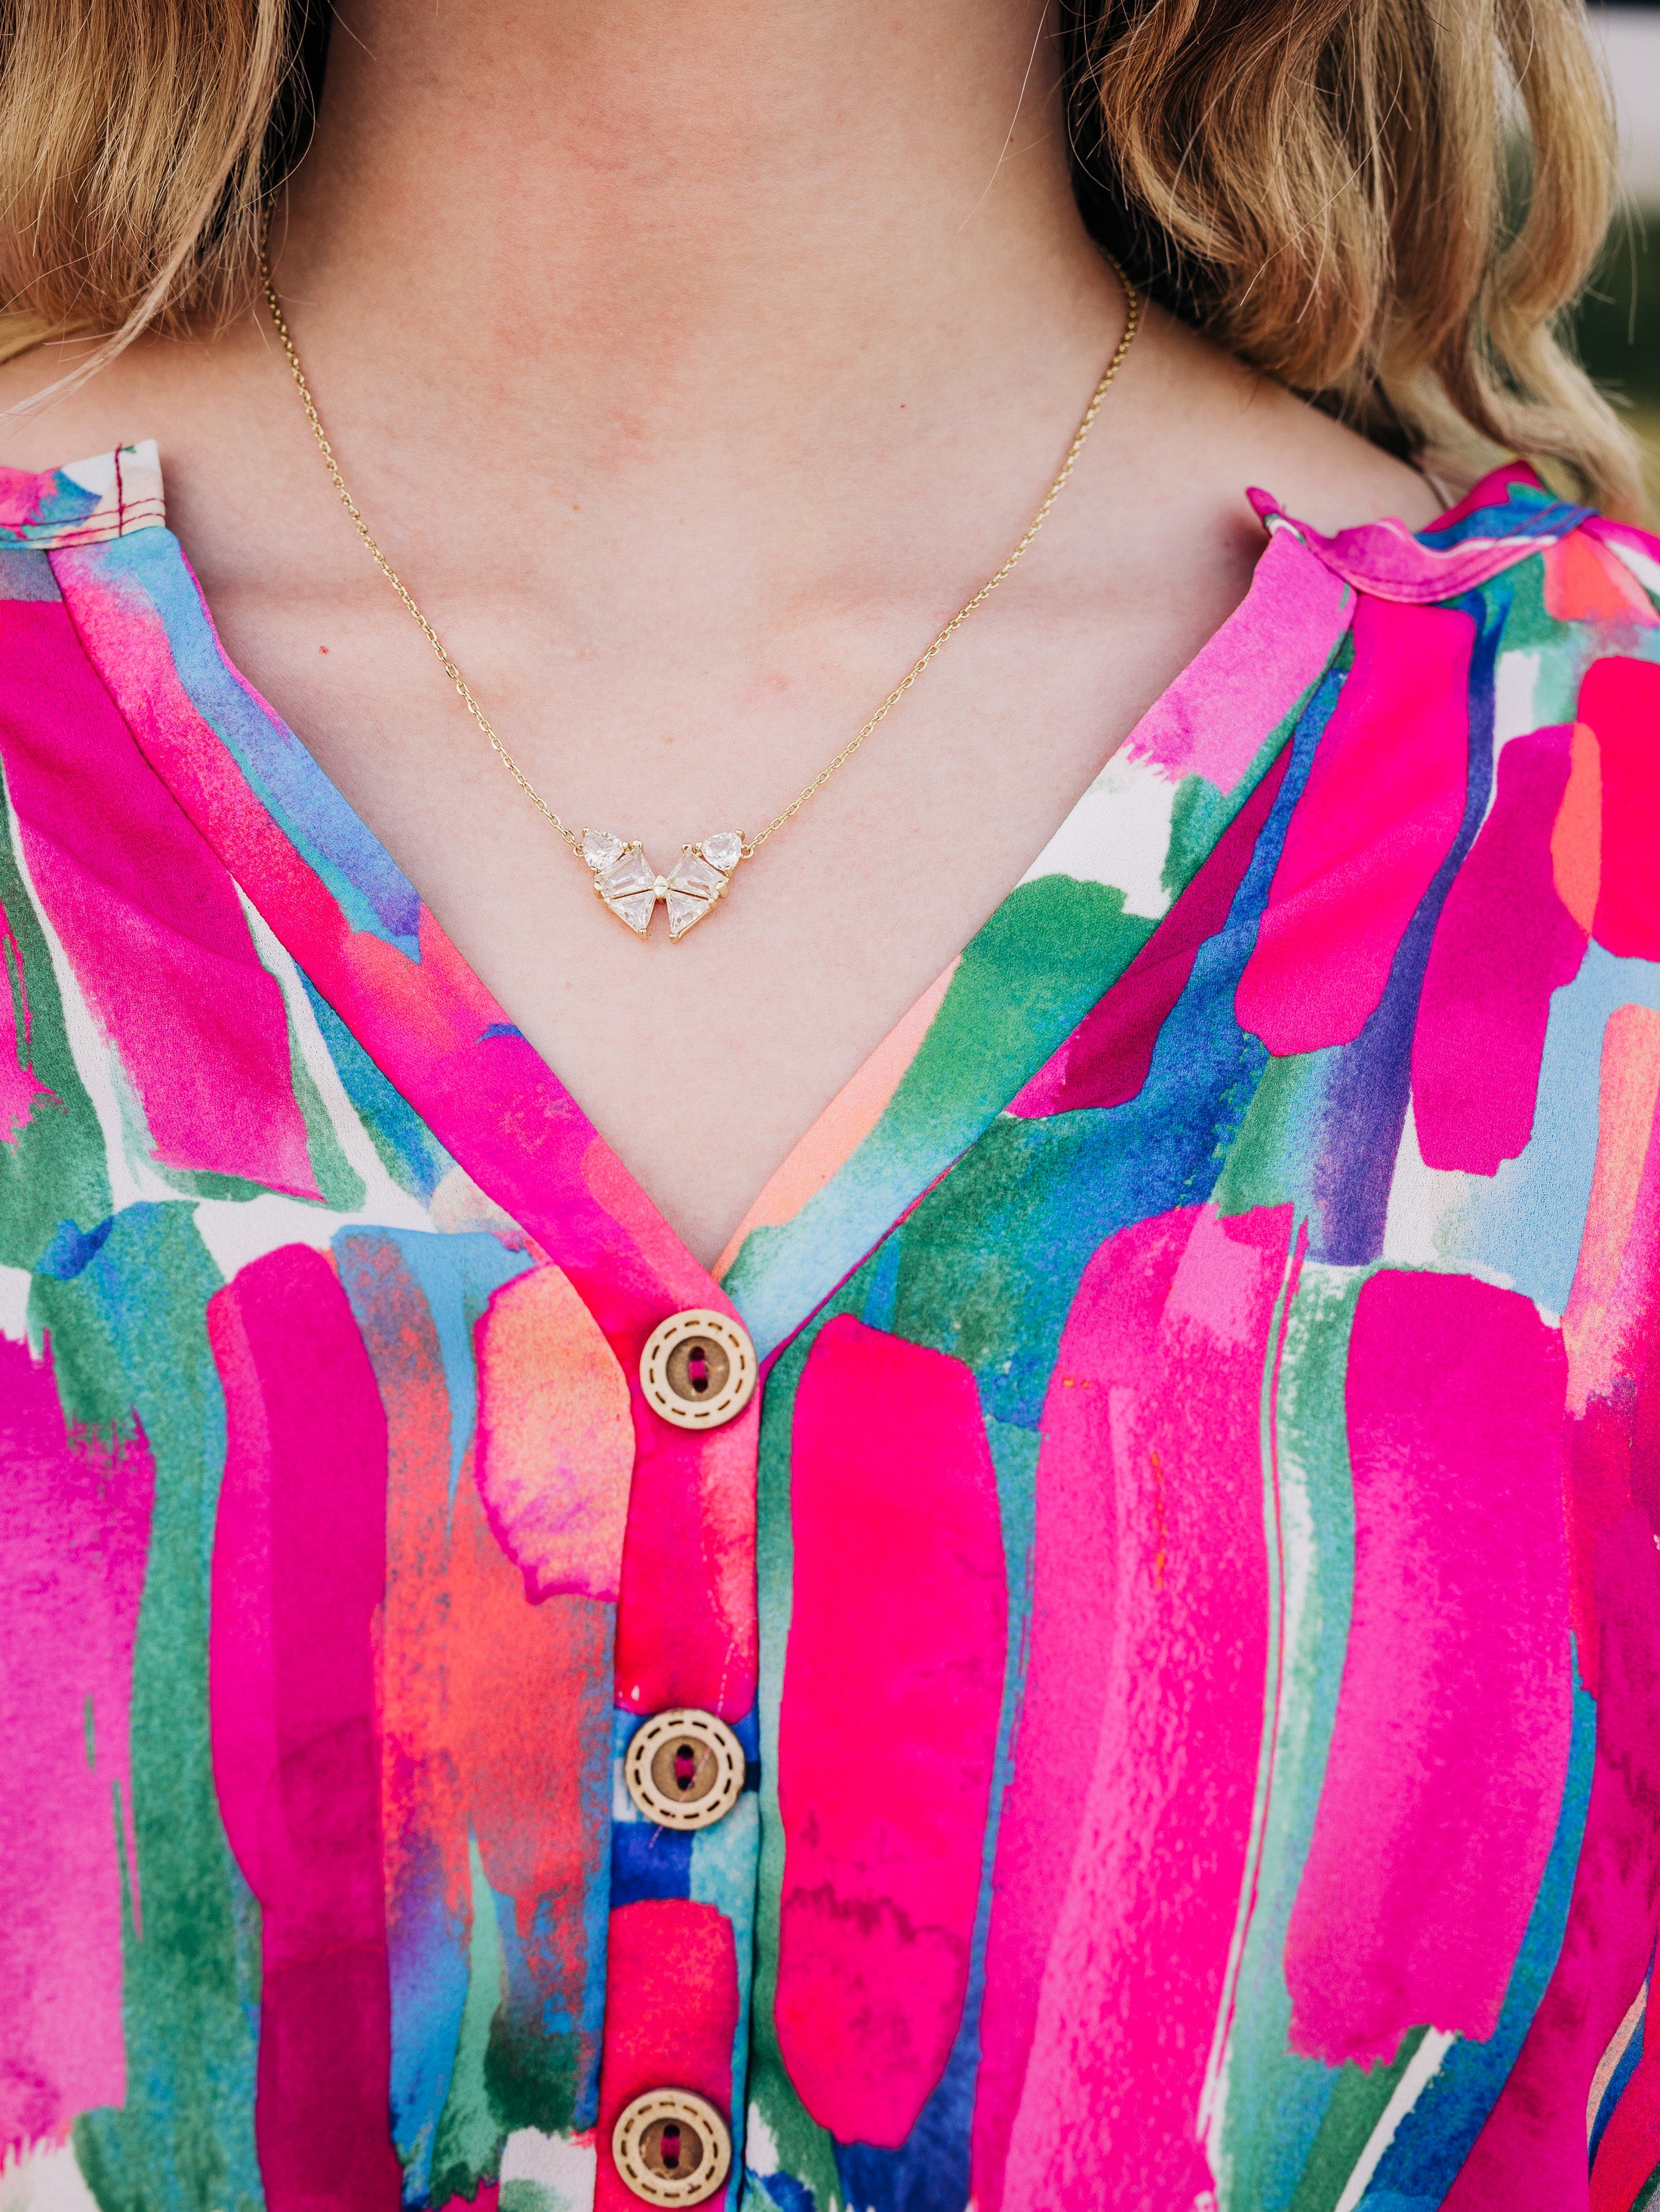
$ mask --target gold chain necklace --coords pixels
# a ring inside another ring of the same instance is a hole
[[[417,624],[467,710],[515,781],[592,875],[594,890],[605,906],[643,939],[659,901],[667,906],[670,940],[677,940],[706,915],[727,889],[737,865],[748,859],[845,764],[913,686],[946,643],[1016,566],[1042,526],[1073,471],[1100,406],[1136,334],[1142,310],[1140,299],[1115,258],[1106,256],[1123,287],[1127,302],[1126,326],[1089,402],[1057,473],[1022,535],[1002,564],[945,624],[847,744],[753,840],[736,830],[717,832],[682,848],[681,858],[666,876],[654,871],[640,843],[605,832],[574,831],[543,799],[495,731],[450,653],[375,539],[343,478],[313,398],[274,285],[269,263],[269,223],[260,242],[259,270],[268,307],[324,465],[365,548]]]

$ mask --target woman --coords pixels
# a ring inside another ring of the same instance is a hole
[[[1603,113],[1573,0],[1434,11],[1414,0],[1120,0],[1057,24],[1033,6],[354,6],[333,28],[272,0],[45,1],[6,30],[1,886],[9,990],[0,1163],[6,1757],[0,1871],[0,2205],[65,2208],[1627,2208],[1660,2166],[1660,2069],[1641,2025],[1660,1888],[1660,1426],[1657,1409],[1660,550],[1631,526],[1630,450],[1548,333],[1605,222]],[[1517,77],[1536,149],[1525,222],[1504,248],[1500,118]],[[1614,520],[1499,465],[1447,513],[1446,477],[1513,450],[1556,459]]]

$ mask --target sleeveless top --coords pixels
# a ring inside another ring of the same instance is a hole
[[[694,1261],[287,726],[225,659],[142,446],[0,489],[0,2202],[8,2212],[633,2211],[613,2130],[646,2092],[702,2098],[735,2145],[719,2203],[751,2212],[1628,2212],[1660,2170],[1660,2051],[1645,2028],[1660,1891],[1660,545],[1502,469],[1425,533],[1384,523],[1324,538],[1253,494],[1269,534],[1247,598],[1113,756],[1038,860],[775,1175],[712,1275]],[[663,1419],[639,1376],[652,1331],[688,1311],[747,1330],[761,1382],[738,1418],[705,1430]],[[724,1723],[743,1783],[722,1819],[681,1828],[641,1809],[624,1771],[638,1730],[687,1711]]]

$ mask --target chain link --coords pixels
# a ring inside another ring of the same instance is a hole
[[[1097,385],[1057,475],[1022,535],[997,569],[949,619],[852,738],[766,827],[742,847],[744,859],[752,858],[855,754],[912,689],[947,642],[1014,569],[1037,536],[1074,470],[1097,415],[1137,332],[1142,302],[1115,257],[1106,255],[1123,289],[1127,304],[1125,328]],[[342,505],[366,550],[418,626],[468,712],[517,783],[579,859],[583,840],[544,799],[494,729],[449,651],[374,538],[344,480],[313,398],[273,282],[269,258],[269,208],[259,245],[259,270],[266,303],[324,463]]]

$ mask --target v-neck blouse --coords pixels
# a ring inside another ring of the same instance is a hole
[[[1269,534],[1248,597],[1113,757],[1025,878],[774,1176],[712,1276],[689,1255],[295,738],[224,658],[142,446],[45,475],[0,474],[0,2201],[9,2212],[628,2210],[611,2129],[642,2091],[694,2092],[726,2119],[736,2152],[720,2202],[753,2212],[1624,2211],[1660,2168],[1660,2041],[1643,2027],[1660,1890],[1660,546],[1501,470],[1426,533],[1384,523],[1326,539],[1253,494]],[[763,1361],[749,1408],[709,1434],[664,1424],[640,1394],[640,1349],[665,1316],[709,1307],[742,1321]],[[680,1707],[724,1720],[748,1770],[735,1808],[692,1833],[645,1820],[621,1778],[635,1731]]]

